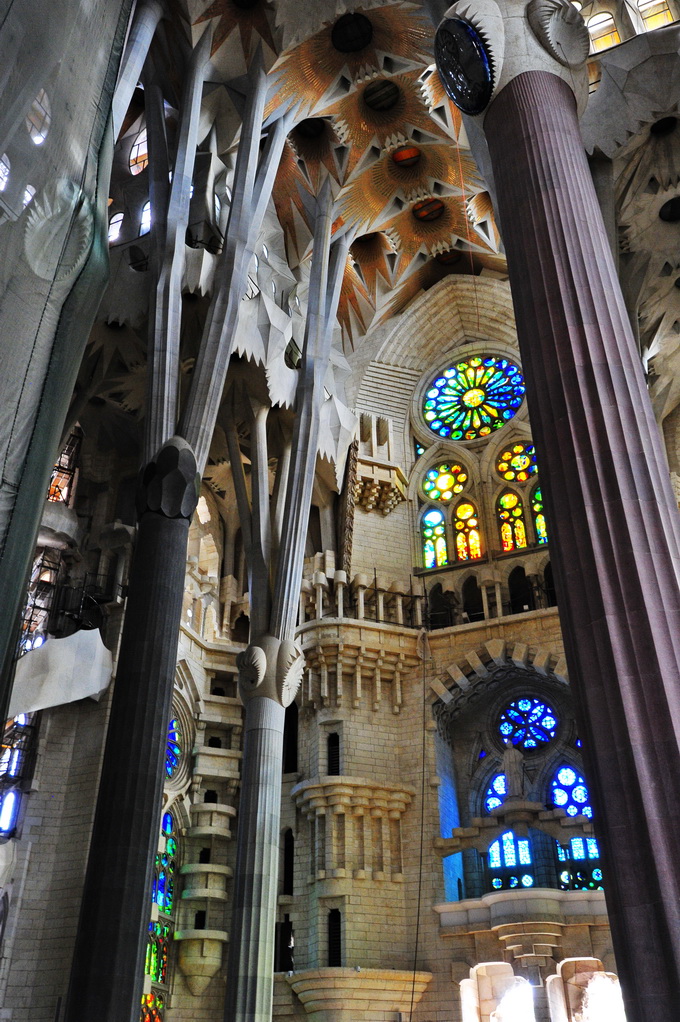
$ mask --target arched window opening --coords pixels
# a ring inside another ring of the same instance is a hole
[[[497,503],[497,514],[499,523],[502,552],[508,552],[526,548],[527,543],[522,501],[518,495],[512,491],[508,490],[501,494]]]
[[[517,838],[512,831],[507,831],[491,845],[487,854],[487,864],[490,887],[494,890],[534,887],[535,882],[531,846],[529,838]]]
[[[283,853],[283,862],[282,893],[285,895],[294,895],[294,863],[295,841],[293,831],[289,828],[284,832]]]
[[[590,17],[586,22],[594,50],[598,52],[618,44],[621,40],[613,17],[609,12],[601,12]]]
[[[119,238],[122,224],[124,217],[124,212],[119,212],[113,214],[109,222],[108,237],[109,244],[115,243]]]
[[[580,837],[572,837],[568,846],[564,848],[556,841],[556,848],[560,890],[603,890],[603,872],[597,840],[593,837]],[[567,764],[562,764],[555,773],[551,786],[551,800],[555,807],[563,810],[571,817],[581,815],[592,819],[593,813],[588,789],[584,779],[574,768]]]
[[[537,485],[533,491],[531,499],[531,507],[537,543],[542,545],[548,543],[548,536],[544,511],[542,493],[540,485]]]
[[[204,799],[204,803],[218,803],[218,798],[217,791],[212,789],[205,790]]]
[[[31,108],[26,118],[26,125],[31,139],[35,145],[42,145],[48,135],[51,123],[51,108],[49,99],[44,89],[41,89],[32,103]]]
[[[327,922],[328,930],[328,967],[342,967],[342,918],[340,909],[331,909],[328,913],[328,918]]]
[[[466,500],[460,502],[454,510],[453,525],[455,537],[456,560],[463,561],[481,558],[481,540],[476,506],[471,502]]]
[[[484,807],[486,812],[491,813],[501,806],[504,801],[507,794],[506,776],[505,773],[498,773],[492,779],[485,794]]]
[[[478,584],[476,576],[470,576],[463,585],[462,590],[462,601],[463,619],[471,622],[484,619],[484,611],[482,594]]]
[[[423,559],[425,568],[432,568],[445,566],[448,562],[448,552],[445,531],[445,521],[443,511],[432,507],[424,513],[421,520],[423,543]]]
[[[330,732],[327,737],[327,775],[340,775],[341,771],[340,766],[340,737],[338,732]]]
[[[516,443],[505,448],[500,455],[496,462],[496,471],[506,482],[526,482],[537,470],[536,455],[534,445],[530,443]]]
[[[510,601],[510,610],[512,614],[527,612],[535,608],[535,602],[534,595],[531,583],[523,567],[516,567],[510,574],[508,581]]]
[[[144,205],[142,209],[140,224],[140,236],[150,232],[151,224],[151,205],[149,199]]]
[[[9,181],[11,164],[8,155],[3,153],[0,159],[0,191],[4,191]]]
[[[427,608],[429,629],[435,629],[448,627],[456,624],[456,607],[457,601],[454,593],[444,592],[441,583],[436,583],[427,594]]]
[[[147,131],[144,127],[137,135],[134,140],[130,151],[129,164],[130,171],[134,175],[140,174],[146,167],[149,161],[148,152]]]
[[[668,24],[672,23],[674,19],[666,0],[638,0],[638,8],[644,24],[645,31],[650,31]]]
[[[167,735],[166,754],[166,766],[165,764],[166,775],[169,780],[176,772],[179,765],[183,750],[183,744],[182,733],[178,719],[174,716],[169,723]]]
[[[248,616],[241,611],[232,628],[232,639],[238,643],[248,643],[250,630],[250,621]]]
[[[298,709],[297,705],[294,701],[285,709],[283,744],[283,773],[290,773],[297,772],[298,768]]]
[[[451,501],[454,496],[462,492],[468,480],[468,475],[464,468],[458,463],[449,462],[437,465],[428,470],[422,484],[425,495],[430,499],[445,502]]]
[[[275,959],[274,972],[291,972],[294,968],[294,932],[292,923],[288,914],[285,914],[283,922],[276,923]]]

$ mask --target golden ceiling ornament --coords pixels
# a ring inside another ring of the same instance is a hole
[[[211,48],[211,57],[215,54],[235,29],[239,29],[242,47],[247,65],[250,59],[253,48],[252,41],[254,31],[275,54],[277,50],[266,11],[274,12],[270,0],[255,0],[252,6],[241,6],[234,0],[214,0],[200,17],[195,20],[194,25],[219,17],[220,21],[214,30]]]
[[[467,138],[463,125],[461,112],[450,99],[446,93],[441,77],[436,67],[432,64],[420,78],[420,87],[432,117],[437,117],[437,123],[447,126],[449,134],[460,144],[464,143],[467,148]]]
[[[331,122],[323,118],[309,118],[298,123],[288,137],[299,159],[304,162],[308,177],[313,191],[317,193],[325,175],[322,168],[326,169],[336,181],[341,182],[342,174],[340,163],[333,150],[341,145]]]
[[[483,191],[467,199],[467,210],[470,221],[475,227],[477,231],[487,238],[496,252],[500,247],[500,235],[496,223],[491,197],[487,191]]]
[[[374,305],[364,284],[353,265],[352,258],[348,256],[342,283],[338,305],[337,318],[340,324],[344,335],[353,350],[356,325],[355,320],[358,324],[361,335],[365,333],[374,313]]]
[[[273,198],[277,215],[284,234],[288,259],[291,265],[297,265],[302,258],[312,237],[311,221],[303,199],[303,191],[312,194],[309,183],[299,167],[295,150],[290,142],[286,140],[273,188]]]
[[[435,197],[444,207],[436,219],[428,220],[417,219],[413,214],[413,206],[407,207],[385,225],[383,229],[400,255],[395,276],[399,277],[409,269],[418,254],[428,254],[433,255],[457,247],[457,242],[461,241],[467,246],[485,248],[491,248],[476,234],[473,238],[464,199],[457,196],[446,196],[441,198]]]
[[[359,269],[369,293],[375,298],[378,288],[378,276],[382,277],[387,287],[391,287],[391,274],[387,260],[387,255],[393,252],[393,248],[387,236],[380,232],[373,232],[357,238],[353,243],[350,249],[351,255]]]
[[[366,230],[380,226],[380,216],[393,205],[395,198],[409,204],[430,196],[438,189],[445,193],[453,189],[460,194],[467,194],[482,187],[475,162],[468,152],[452,151],[451,142],[394,147],[353,179],[343,192],[340,203],[347,222],[363,224]],[[418,151],[418,159],[412,163],[396,163],[393,155],[401,150]]]
[[[370,43],[356,52],[339,52],[332,43],[332,32],[337,19],[325,25],[323,29],[282,55],[271,70],[277,84],[276,93],[267,105],[266,116],[270,115],[278,107],[298,103],[306,114],[323,102],[327,103],[338,98],[326,95],[343,80],[341,87],[343,93],[357,81],[371,75],[386,73],[395,62],[413,68],[431,61],[433,34],[431,23],[418,5],[407,2],[400,2],[377,8],[357,9],[352,13],[365,13],[373,29]]]
[[[500,256],[466,250],[455,250],[461,259],[449,262],[439,262],[437,258],[431,259],[413,271],[396,286],[390,296],[390,300],[381,310],[376,320],[377,325],[404,311],[417,295],[430,288],[444,278],[453,274],[475,276],[484,268],[500,273],[507,273],[506,261]]]

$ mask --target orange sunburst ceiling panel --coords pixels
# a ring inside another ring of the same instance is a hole
[[[388,238],[383,233],[373,233],[357,238],[351,246],[351,255],[359,267],[369,293],[375,297],[378,287],[378,276],[382,277],[385,283],[389,287],[391,283],[391,276],[386,257],[393,250]]]
[[[211,51],[212,57],[237,27],[239,31],[246,62],[249,61],[253,47],[253,33],[260,37],[274,53],[277,49],[272,34],[267,12],[272,10],[271,0],[258,0],[253,6],[247,7],[240,6],[232,0],[214,0],[193,24],[198,24],[214,18],[220,18],[214,30]]]
[[[345,335],[353,348],[355,326],[353,320],[353,313],[360,327],[362,333],[366,332],[368,316],[369,322],[375,308],[371,301],[367,290],[353,266],[351,258],[348,258],[342,282],[337,314],[337,318]]]
[[[464,199],[457,196],[447,196],[437,200],[442,208],[436,219],[418,220],[413,212],[413,207],[406,208],[385,225],[384,229],[399,254],[396,275],[401,277],[419,253],[426,252],[433,254],[454,248],[459,239],[471,246],[490,250],[489,246],[472,229],[467,216]]]

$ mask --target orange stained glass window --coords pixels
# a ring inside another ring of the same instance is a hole
[[[666,0],[638,0],[638,8],[643,20],[646,31],[650,31],[668,24],[672,23],[674,19]]]
[[[136,136],[130,151],[129,163],[130,171],[134,176],[140,173],[147,167],[149,160],[148,152],[147,131],[144,127]]]
[[[522,502],[519,496],[512,491],[508,490],[500,495],[497,505],[497,513],[499,522],[501,543],[503,552],[509,552],[514,550],[526,548],[527,542]]]
[[[443,463],[429,469],[423,482],[423,490],[430,499],[446,502],[450,501],[455,495],[462,492],[468,479],[467,473],[460,464],[452,463]]]
[[[608,12],[601,12],[590,17],[587,22],[588,30],[590,34],[594,50],[597,52],[608,48],[618,44],[621,40],[613,16]]]
[[[455,509],[453,522],[456,547],[456,557],[459,562],[481,558],[481,541],[477,511],[475,507],[470,501],[464,500],[459,503]]]
[[[533,444],[519,442],[505,447],[496,462],[496,470],[501,477],[509,482],[526,482],[532,474],[537,472],[536,456]]]

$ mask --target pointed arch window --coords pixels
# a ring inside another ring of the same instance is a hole
[[[174,716],[169,723],[167,735],[165,772],[168,779],[173,777],[179,765],[183,750],[182,733],[178,719]]]
[[[481,541],[477,511],[475,506],[470,500],[464,500],[459,503],[454,511],[453,522],[456,550],[456,560],[461,561],[479,559],[481,555]]]
[[[490,845],[487,855],[487,864],[489,872],[491,888],[495,890],[533,887],[535,883],[531,845],[529,838],[519,838],[509,829],[502,836]]]
[[[445,520],[443,512],[436,508],[431,508],[423,514],[421,521],[423,548],[423,560],[425,569],[445,566],[448,562],[448,552],[445,528]]]
[[[537,542],[545,545],[548,541],[548,536],[543,504],[542,492],[540,485],[537,485],[532,492],[531,501],[531,508]]]
[[[556,842],[560,890],[602,890],[603,875],[599,847],[596,838],[588,836],[571,837],[568,847],[563,847]],[[583,777],[570,764],[562,764],[555,773],[551,786],[551,798],[554,805],[572,817],[582,815],[591,819],[593,815],[588,788]]]
[[[591,39],[594,51],[598,52],[618,44],[621,40],[613,16],[608,12],[601,12],[589,18],[586,23]]]
[[[497,504],[497,514],[499,523],[501,544],[503,552],[508,552],[520,549],[526,548],[527,544],[526,529],[522,501],[518,495],[511,490],[507,490],[500,495]]]
[[[484,808],[487,813],[491,813],[501,806],[507,794],[506,775],[503,773],[498,773],[492,779],[486,791],[484,802]]]

